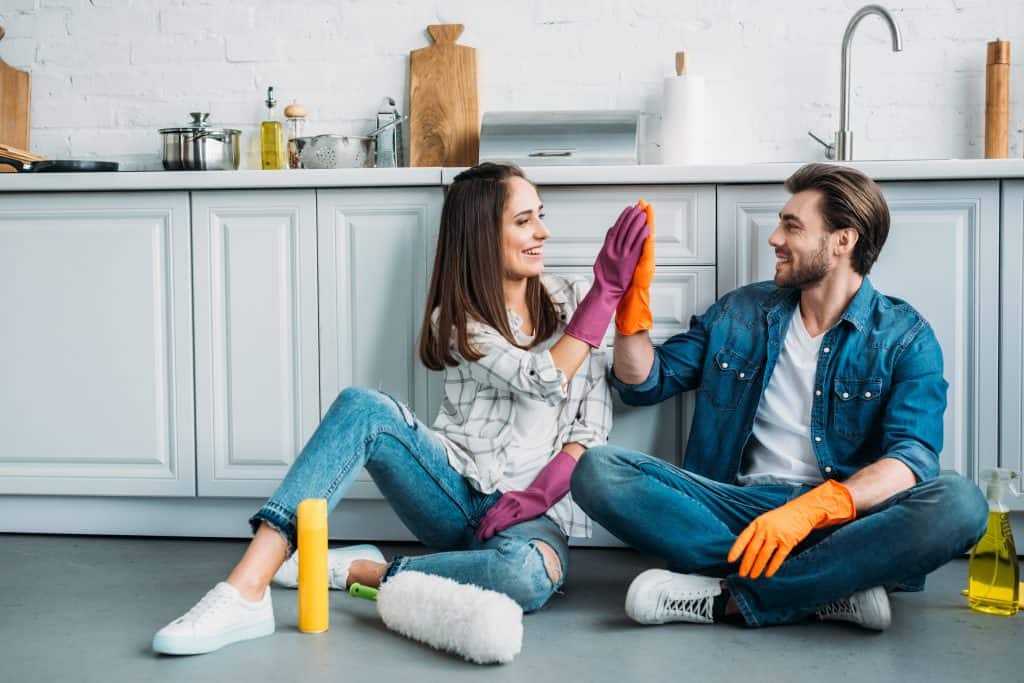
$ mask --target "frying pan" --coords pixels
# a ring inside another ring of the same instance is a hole
[[[119,167],[119,162],[76,160],[54,160],[32,161],[22,161],[0,154],[0,164],[7,164],[13,167],[19,172],[102,172],[117,171]]]

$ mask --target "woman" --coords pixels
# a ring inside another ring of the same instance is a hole
[[[332,550],[329,554],[331,587],[342,589],[354,582],[376,587],[400,571],[416,570],[503,592],[529,611],[539,609],[563,583],[567,564],[569,535],[588,535],[590,523],[568,496],[570,474],[584,449],[605,442],[612,414],[601,341],[632,274],[648,231],[644,211],[628,206],[610,230],[594,267],[595,283],[580,301],[581,284],[543,274],[543,244],[549,236],[537,190],[515,166],[486,163],[458,174],[447,192],[419,351],[425,366],[446,372],[443,405],[431,431],[403,405],[383,393],[355,387],[342,391],[270,500],[251,519],[254,537],[235,569],[186,614],[157,632],[153,650],[169,654],[196,654],[274,632],[269,583],[295,584],[295,560],[286,561],[296,548],[296,508],[304,498],[325,498],[331,510],[338,504],[361,467],[365,467],[400,518],[422,543],[447,552],[416,557],[395,557],[389,564],[372,545]]]

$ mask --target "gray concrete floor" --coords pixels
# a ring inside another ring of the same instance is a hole
[[[892,595],[894,624],[880,635],[847,624],[813,623],[757,630],[731,625],[703,626],[680,624],[644,628],[629,621],[622,610],[625,591],[631,579],[653,562],[628,550],[573,549],[566,591],[541,612],[526,616],[523,651],[511,665],[479,667],[392,634],[378,621],[373,604],[331,592],[331,630],[318,636],[297,633],[295,592],[275,590],[277,634],[197,657],[161,657],[149,650],[153,632],[185,611],[233,566],[245,544],[241,541],[11,535],[0,535],[0,681],[18,683],[32,681],[304,681],[530,681],[727,681],[735,683],[762,681],[1019,681],[1024,679],[1024,614],[1009,619],[970,612],[959,592],[966,580],[966,562],[958,559],[932,575],[925,593]],[[420,546],[382,544],[385,555],[425,552]]]

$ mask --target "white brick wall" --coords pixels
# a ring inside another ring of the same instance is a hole
[[[686,49],[691,71],[707,77],[707,154],[710,161],[776,161],[821,159],[821,148],[806,135],[808,128],[827,138],[837,128],[841,37],[847,20],[865,0],[522,0],[513,3],[475,0],[0,0],[0,22],[7,30],[0,58],[33,74],[32,150],[47,156],[120,159],[129,168],[158,168],[160,128],[187,122],[189,111],[210,111],[212,122],[243,129],[243,167],[257,167],[257,131],[267,85],[275,85],[280,107],[296,99],[311,112],[309,132],[365,132],[383,95],[395,96],[404,111],[408,85],[408,51],[430,43],[424,27],[431,23],[465,23],[462,43],[478,48],[480,109],[633,108],[645,112],[643,159],[656,161],[663,78],[673,73],[675,50]],[[891,54],[882,22],[871,16],[861,24],[854,46],[852,117],[856,157],[862,159],[978,157],[983,155],[985,43],[998,37],[1011,41],[1011,157],[1024,154],[1024,0],[905,0],[888,4],[904,34],[905,52]]]

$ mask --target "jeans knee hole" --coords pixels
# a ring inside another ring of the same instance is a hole
[[[555,550],[548,544],[542,541],[535,541],[531,543],[536,550],[541,554],[547,574],[553,585],[557,586],[562,577],[562,571],[561,562]]]

